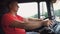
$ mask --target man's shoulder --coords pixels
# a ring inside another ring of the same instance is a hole
[[[10,14],[6,13],[1,17],[5,17],[12,16]]]

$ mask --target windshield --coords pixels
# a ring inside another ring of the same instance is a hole
[[[46,2],[40,2],[40,18],[44,18],[43,19],[47,17],[48,17],[47,9]]]
[[[17,14],[25,18],[38,18],[38,6],[37,2],[33,2],[29,3],[21,3],[17,4],[19,5],[19,8]],[[40,17],[43,18],[47,17],[47,11],[46,2],[40,2]]]

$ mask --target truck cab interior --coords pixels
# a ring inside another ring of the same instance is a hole
[[[57,4],[57,2],[60,2],[59,0],[17,0],[18,1],[18,4],[20,6],[20,8],[17,13],[18,13],[18,15],[24,16],[23,17],[27,18],[30,17],[30,18],[37,18],[40,19],[40,18],[43,18],[45,20],[46,19],[52,20],[53,23],[53,25],[52,25],[48,28],[43,26],[39,28],[33,30],[26,30],[26,32],[39,32],[40,34],[60,34],[60,20],[59,20],[60,19],[60,12],[59,11],[60,11],[59,3]],[[3,14],[8,11],[6,7],[6,4],[9,0],[0,0],[0,23],[1,23],[1,19]],[[4,32],[1,26],[1,24],[0,24],[0,32],[1,34],[4,34]],[[28,11],[30,12],[26,14],[25,11],[27,12]],[[30,9],[30,6],[33,7],[33,8]],[[34,8],[36,8],[35,10]],[[22,12],[22,10],[24,11]],[[21,13],[19,11],[21,11]],[[29,9],[29,10],[26,10]],[[30,4],[30,6],[29,5]],[[24,9],[24,8],[26,8]],[[30,11],[30,10],[32,10]],[[29,13],[31,13],[29,14]],[[29,15],[31,15],[29,16]],[[28,16],[26,17],[26,16]],[[28,8],[27,8],[28,7]],[[28,14],[28,15],[27,14]]]

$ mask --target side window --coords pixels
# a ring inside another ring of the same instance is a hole
[[[37,13],[37,3],[36,2],[33,2],[29,3],[20,3],[18,4],[19,8],[17,14],[25,18],[32,18],[36,17],[37,18],[39,16],[35,16]]]
[[[60,0],[57,0],[56,3],[53,4],[55,16],[55,20],[60,22]]]

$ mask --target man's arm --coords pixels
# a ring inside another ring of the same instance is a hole
[[[18,21],[14,21],[9,25],[12,27],[21,28],[29,30],[27,29],[33,29],[38,28],[42,26],[42,23],[41,22],[43,21],[35,20],[24,19],[24,21],[22,22]]]

